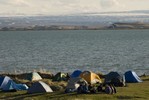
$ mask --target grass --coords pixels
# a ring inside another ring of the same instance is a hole
[[[89,94],[84,94],[70,93],[66,94],[65,95],[64,90],[58,91],[51,93],[43,93],[31,94],[27,94],[26,91],[9,92],[0,92],[0,100],[32,100],[149,100],[149,76],[143,76],[145,77],[141,77],[144,81],[141,83],[129,83],[128,82],[127,87],[117,87],[117,93],[112,95],[103,93]],[[64,84],[64,82],[60,82],[60,84]],[[44,80],[45,82],[47,81],[45,80]],[[56,84],[58,84],[57,82]]]

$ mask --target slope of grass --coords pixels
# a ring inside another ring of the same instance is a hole
[[[149,100],[149,77],[146,76],[141,78],[145,81],[141,83],[129,83],[128,82],[127,87],[117,87],[117,93],[112,95],[103,93],[89,94],[83,94],[71,93],[65,94],[63,90],[51,93],[43,93],[31,94],[27,94],[26,91],[10,92],[0,92],[0,100],[2,99],[3,100],[24,100],[22,99],[27,100]]]

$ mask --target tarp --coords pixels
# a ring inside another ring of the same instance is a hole
[[[31,81],[37,81],[42,79],[40,75],[36,72],[32,72],[27,75],[27,79]]]
[[[127,83],[135,83],[142,82],[142,81],[136,73],[137,72],[132,71],[129,71],[125,72],[125,79]]]
[[[75,70],[70,76],[71,78],[78,77],[79,77],[82,72],[81,70]]]
[[[2,88],[6,86],[4,85],[8,85],[6,84],[10,81],[8,80],[12,80],[10,77],[6,76],[1,76],[0,79],[0,89],[4,89]]]
[[[85,79],[88,83],[93,84],[98,82],[101,83],[102,82],[99,76],[96,74],[90,71],[85,71],[81,73],[80,76],[81,78]]]
[[[41,81],[39,81],[34,83],[33,83],[31,87],[28,89],[27,93],[42,93],[49,92],[53,92],[53,90],[45,83]]]

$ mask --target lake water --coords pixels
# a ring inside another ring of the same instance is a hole
[[[60,71],[65,72],[71,72],[77,69],[86,70],[90,70],[96,72],[101,71],[99,72],[107,73],[111,71],[115,71],[124,72],[128,70],[133,70],[140,74],[144,73],[149,74],[149,30],[70,30],[68,31],[62,30],[58,31],[6,31],[8,32],[1,31],[0,34],[0,72],[15,73],[29,72],[34,70],[39,71],[49,71],[55,73]]]

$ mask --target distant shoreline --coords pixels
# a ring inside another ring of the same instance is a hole
[[[12,27],[14,26],[10,27],[4,27],[0,28],[0,31],[33,31],[48,30],[124,30],[133,29],[131,30],[136,29],[149,29],[149,22],[148,24],[144,23],[116,23],[112,24],[108,26],[101,26],[103,25],[99,26],[85,26],[69,25],[56,25],[44,26],[44,25],[42,26],[38,25],[23,27]]]

